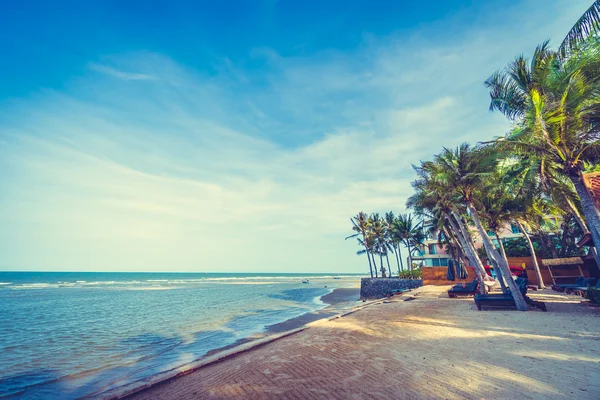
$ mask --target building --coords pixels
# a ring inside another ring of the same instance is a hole
[[[440,246],[437,235],[433,235],[428,232],[429,225],[425,223],[423,228],[425,237],[423,244],[417,249],[412,258],[413,263],[426,267],[431,267],[448,266],[448,262],[451,258],[445,246]],[[516,224],[508,224],[501,230],[499,235],[501,239],[511,239],[523,237],[523,235]],[[477,231],[470,227],[476,249],[483,246],[481,238]],[[492,232],[487,232],[488,235],[496,247],[498,246],[496,235]]]

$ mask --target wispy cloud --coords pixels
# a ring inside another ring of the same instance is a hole
[[[111,67],[93,62],[89,64],[90,70],[104,74],[121,79],[126,80],[149,80],[156,79],[152,76],[147,74],[127,72],[121,71]]]
[[[501,21],[491,12],[471,27],[448,33],[439,26],[425,27],[409,36],[365,37],[364,46],[349,52],[328,51],[309,57],[283,57],[271,49],[254,49],[248,56],[265,61],[263,70],[247,70],[225,58],[212,76],[182,65],[164,55],[145,52],[118,55],[89,65],[90,73],[73,81],[68,92],[43,92],[1,110],[0,173],[3,189],[0,196],[0,249],[5,269],[267,271],[363,271],[365,261],[355,256],[356,244],[342,240],[348,233],[349,217],[359,211],[403,211],[413,175],[411,164],[429,157],[443,145],[452,146],[466,140],[475,141],[502,134],[508,125],[501,117],[487,112],[487,96],[481,82],[491,73],[521,51],[528,51],[549,36],[556,41],[584,9],[586,2],[567,8],[573,2],[559,1],[545,11],[528,14],[526,25],[516,11]],[[437,42],[422,38],[444,36]],[[558,6],[567,7],[557,15]]]

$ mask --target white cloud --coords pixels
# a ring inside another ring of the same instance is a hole
[[[151,80],[155,78],[151,75],[139,73],[124,72],[108,66],[96,63],[90,63],[89,68],[94,71],[114,77],[119,78],[125,80]]]
[[[521,14],[500,21],[491,13],[475,26],[451,33],[440,31],[440,26],[426,27],[410,36],[367,37],[362,47],[351,52],[327,51],[308,58],[285,58],[270,49],[256,49],[248,56],[266,59],[265,70],[250,72],[225,58],[215,77],[179,65],[164,55],[141,52],[116,56],[89,66],[94,73],[76,79],[67,93],[44,92],[3,110],[0,165],[3,193],[0,197],[0,249],[5,269],[229,271],[365,271],[365,260],[354,255],[355,244],[342,239],[349,233],[349,217],[359,211],[403,211],[405,200],[411,194],[412,164],[429,157],[443,146],[453,146],[465,140],[475,141],[501,134],[508,125],[500,116],[489,113],[483,79],[521,51],[531,51],[536,44],[551,35],[555,42],[585,8],[584,0],[560,14],[549,14],[571,2],[559,1],[546,12],[527,13],[537,9],[534,1],[519,12],[527,14],[528,25],[519,19]],[[443,34],[439,44],[422,38]]]

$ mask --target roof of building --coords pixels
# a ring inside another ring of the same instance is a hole
[[[592,195],[596,203],[596,207],[600,208],[600,172],[596,172],[583,175],[584,183]]]
[[[582,237],[577,243],[576,245],[579,247],[588,246],[594,246],[593,239],[590,232],[586,232]]]

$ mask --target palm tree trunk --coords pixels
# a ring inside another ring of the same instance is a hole
[[[528,306],[523,296],[515,282],[511,277],[510,269],[507,262],[503,259],[494,247],[491,241],[482,225],[477,211],[471,201],[467,201],[466,205],[470,212],[474,223],[478,231],[482,238],[483,243],[489,256],[497,262],[501,270],[503,275],[507,277],[507,283],[511,291],[511,295],[513,296],[517,310],[522,311],[527,311]]]
[[[524,226],[520,221],[516,220],[517,223],[526,240],[528,243],[530,251],[533,261],[535,273],[539,283],[537,288],[545,289],[545,287],[537,259],[537,256],[531,239]]]
[[[492,265],[497,276],[502,289],[502,293],[507,293],[506,286],[505,288],[506,283],[498,265],[498,264],[493,262]],[[502,255],[507,263],[508,265],[508,261],[505,249],[497,231],[494,231],[502,253]]]
[[[580,227],[584,233],[589,231],[589,229],[587,225],[584,221],[580,214],[578,209],[577,208],[568,197],[569,196],[564,196],[566,202],[571,210],[572,213],[575,219]]]
[[[400,243],[397,243],[398,255],[399,255],[400,265],[401,270],[403,270],[403,260],[401,250]]]
[[[381,252],[379,253],[380,257],[380,269],[382,277],[383,278],[387,277],[386,276],[385,271],[383,264],[383,256]]]
[[[473,267],[480,282],[480,292],[485,295],[485,289],[483,283],[482,285],[483,279],[482,271],[485,271],[481,262],[479,258],[476,253],[473,253],[472,248],[468,243],[471,238],[465,238],[464,233],[463,235],[464,228],[458,226],[457,221],[450,216],[446,214],[445,217],[449,222],[457,237],[465,254],[469,260],[469,262]]]
[[[575,187],[580,199],[585,217],[594,243],[595,251],[591,251],[594,255],[596,263],[600,268],[600,258],[598,252],[598,246],[600,246],[600,210],[595,206],[594,201],[584,184],[582,174],[581,172],[576,176],[569,176]]]
[[[466,229],[460,216],[456,210],[452,210],[452,215],[455,219],[449,218],[449,220],[456,232],[462,235],[467,256],[470,254],[471,263],[472,263],[480,282],[480,292],[485,295],[485,288],[483,281],[487,273],[480,258],[479,257],[473,243],[472,237]]]
[[[371,278],[373,278],[373,270],[368,248],[365,246],[367,257],[369,263],[370,273]]]
[[[500,268],[496,262],[492,260],[491,264],[493,268],[496,273],[497,278],[500,284],[503,295],[504,294],[508,293],[508,291],[506,285],[507,285],[503,275],[500,269]]]
[[[371,255],[374,269],[375,273],[375,277],[378,278],[377,267],[373,252],[371,252]]]
[[[505,249],[502,241],[497,231],[495,229],[494,233],[499,244],[499,247],[501,251],[501,254],[507,263],[508,265],[508,261]]]
[[[392,275],[389,259],[387,251],[386,253],[386,260],[388,268],[389,275],[388,276],[390,279],[392,276]]]
[[[396,258],[398,269],[398,273],[400,276],[401,271],[400,266],[399,249],[399,247],[397,243],[394,243],[394,253]]]
[[[410,245],[411,244],[407,243],[407,250],[408,254],[407,258],[407,262],[409,265],[409,270],[411,271],[413,270],[412,263],[412,255]]]

